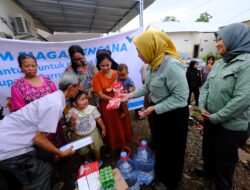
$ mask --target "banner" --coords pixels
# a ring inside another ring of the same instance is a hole
[[[57,84],[65,69],[71,62],[68,53],[68,47],[73,44],[81,46],[85,53],[86,60],[96,64],[96,53],[98,49],[109,49],[112,53],[112,58],[118,63],[124,63],[128,65],[129,71],[129,77],[135,82],[136,88],[140,87],[141,85],[140,69],[142,65],[142,61],[138,57],[137,51],[132,41],[132,38],[139,35],[142,31],[142,29],[136,29],[128,32],[106,37],[87,40],[82,40],[62,42],[47,42],[27,41],[3,39],[0,38],[0,105],[5,106],[7,101],[7,97],[10,97],[10,88],[14,81],[24,76],[18,65],[17,56],[23,53],[33,54],[37,60],[38,66],[38,75],[46,76],[53,80]],[[141,98],[133,101],[128,105],[131,110],[141,106],[143,102]]]

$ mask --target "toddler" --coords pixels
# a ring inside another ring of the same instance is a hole
[[[95,106],[89,105],[88,100],[88,96],[85,92],[81,91],[80,90],[78,94],[77,95],[73,100],[73,108],[70,109],[66,115],[66,119],[68,126],[72,128],[73,133],[72,131],[71,138],[73,140],[77,140],[88,136],[92,136],[93,142],[90,146],[79,149],[78,152],[79,154],[83,155],[89,152],[89,148],[94,151],[95,156],[96,160],[100,160],[100,149],[103,144],[103,142],[98,129],[96,126],[96,122],[98,123],[102,130],[102,137],[106,137],[106,128],[100,116],[100,114]]]
[[[123,64],[119,64],[118,67],[117,74],[118,74],[117,78],[117,82],[122,82],[123,86],[123,89],[124,93],[129,93],[133,91],[135,91],[135,87],[134,83],[131,78],[128,77],[128,69],[127,65],[122,63]],[[121,102],[120,106],[120,110],[121,114],[120,116],[122,119],[125,115],[126,104],[125,102]]]

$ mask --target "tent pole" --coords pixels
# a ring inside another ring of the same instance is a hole
[[[140,6],[140,13],[139,17],[140,21],[140,27],[143,28],[143,14],[144,4],[144,0],[139,0]]]

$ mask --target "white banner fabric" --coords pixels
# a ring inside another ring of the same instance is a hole
[[[5,106],[7,101],[6,98],[10,96],[10,90],[11,86],[16,79],[23,77],[23,74],[19,68],[17,58],[19,54],[26,53],[31,54],[36,57],[38,65],[38,74],[47,76],[57,84],[66,67],[71,64],[68,54],[68,47],[73,44],[81,46],[84,49],[86,60],[96,64],[96,53],[98,49],[107,49],[111,50],[113,59],[118,63],[124,63],[128,65],[129,71],[129,75],[135,83],[136,87],[137,88],[141,86],[141,81],[140,70],[142,62],[139,58],[135,47],[132,41],[132,38],[139,35],[142,31],[142,29],[136,29],[128,32],[106,37],[87,40],[82,40],[62,42],[47,42],[27,41],[3,39],[0,39],[0,105]],[[142,98],[137,100],[133,100],[129,105],[130,110],[141,107],[143,103]]]

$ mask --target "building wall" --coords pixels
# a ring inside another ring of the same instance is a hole
[[[200,41],[199,57],[201,57],[205,56],[208,52],[212,52],[215,55],[217,53],[215,37],[214,33],[200,33],[201,36]]]
[[[207,54],[209,52],[213,52],[214,54],[216,53],[215,42],[215,38],[214,33],[210,33],[190,32],[169,32],[171,33],[167,33],[175,45],[177,50],[178,51],[186,53],[190,56],[193,57],[194,53],[194,45],[199,45],[199,48],[198,57],[201,57],[200,58]]]
[[[199,45],[199,52],[198,57],[202,57],[208,53],[209,52],[213,52],[211,53],[216,54],[217,50],[216,51],[215,41],[215,37],[214,33],[210,32],[208,33],[204,32],[195,32],[191,35],[193,35],[193,46],[195,45]],[[192,53],[194,53],[193,51]]]
[[[193,52],[192,50],[193,44],[193,40],[192,33],[190,32],[170,32],[172,33],[167,33],[176,47],[177,51],[186,53],[191,56],[192,56]]]
[[[29,14],[16,4],[10,0],[0,0],[0,19],[1,17],[0,24],[0,31],[1,33],[5,33],[9,35],[13,36],[13,38],[18,38],[18,36],[14,36],[14,29],[12,23],[12,16],[15,14],[21,14],[29,23],[31,31],[31,35],[29,35],[35,39],[32,40],[36,40],[37,34],[36,36],[35,29],[35,23],[31,15]],[[1,20],[6,20],[11,27],[13,29],[11,29]],[[40,22],[36,21],[37,22],[39,23]]]

